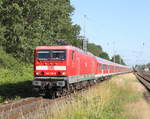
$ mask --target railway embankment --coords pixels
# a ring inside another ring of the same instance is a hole
[[[0,103],[8,103],[13,100],[17,100],[23,98],[24,98],[32,96],[31,91],[32,85],[31,81],[33,78],[33,74],[31,73],[33,69],[32,65],[30,64],[26,64],[20,61],[18,61],[9,54],[7,54],[1,47],[0,50]]]
[[[150,112],[150,107],[146,100],[145,99],[145,93],[148,93],[146,89],[144,88],[142,84],[140,84],[134,75],[130,73],[130,74],[119,75],[117,76],[113,76],[111,80],[105,81],[95,86],[90,88],[89,90],[82,94],[75,97],[71,103],[66,104],[62,106],[58,106],[58,104],[55,108],[55,111],[52,113],[47,113],[46,116],[41,116],[41,119],[52,119],[50,118],[57,119],[69,119],[71,118],[76,119],[89,118],[94,119],[98,118],[105,119],[148,119],[148,115]]]

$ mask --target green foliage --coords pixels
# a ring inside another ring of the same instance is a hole
[[[5,27],[0,24],[0,46],[2,46],[2,42],[4,42],[5,38],[4,40],[4,35]]]
[[[13,58],[11,54],[6,54],[5,50],[4,52],[1,46],[0,48],[0,55],[1,53],[0,58],[0,68],[7,69],[16,69],[17,70],[18,68],[18,72],[19,71],[18,67],[19,69],[19,64],[17,60],[14,58]]]
[[[0,42],[4,47],[7,52],[13,54],[14,57],[19,58],[22,60],[27,61],[31,61],[33,52],[33,49],[38,45],[53,45],[57,44],[56,39],[69,39],[67,44],[74,44],[76,41],[80,31],[80,27],[77,25],[73,25],[71,19],[70,15],[71,16],[74,9],[71,5],[69,0],[28,0],[24,1],[12,0],[7,0],[0,3],[1,7],[0,14],[1,16],[0,23],[2,27],[5,27],[5,29],[2,36],[4,36],[3,40],[0,40]],[[1,36],[0,39],[2,39]],[[0,30],[1,32],[1,27]]]
[[[93,43],[89,43],[88,46],[88,51],[92,53],[96,56],[103,58],[107,60],[109,60],[109,55],[105,52],[103,50],[101,46],[100,45],[96,45]]]
[[[123,60],[120,55],[114,55],[111,59],[111,61],[119,64],[126,65],[124,61]]]
[[[107,60],[110,60],[109,55],[105,52],[103,52],[98,56]]]
[[[33,76],[31,72],[32,72],[32,67],[30,66],[28,67],[24,65],[20,65],[20,67],[22,67],[19,72],[15,69],[4,69],[0,68],[1,75],[0,76],[0,103],[1,103],[7,100],[13,100],[17,98],[15,97],[22,98],[28,97],[32,96],[32,85],[31,81],[33,78]]]
[[[88,46],[88,51],[92,53],[96,56],[99,56],[102,52],[102,47],[98,45],[96,45],[93,43],[89,43]]]
[[[102,111],[102,112],[104,119],[129,119],[129,117],[122,112],[125,112],[124,108],[124,104],[130,103],[138,100],[141,96],[142,95],[137,94],[139,93],[133,90],[133,89],[128,86],[129,87],[119,87],[115,84],[111,83],[113,84],[108,84],[111,85],[111,94],[112,92],[111,98],[105,106],[104,104],[104,107]],[[96,107],[99,108],[100,110],[100,107]],[[99,115],[100,117],[100,114]]]
[[[32,96],[31,92],[32,90],[31,80],[33,79],[33,76],[31,72],[32,72],[33,68],[31,64],[28,64],[22,63],[18,61],[9,54],[5,54],[7,53],[1,49],[3,48],[0,48],[0,73],[0,103],[5,102],[3,101],[9,100]]]

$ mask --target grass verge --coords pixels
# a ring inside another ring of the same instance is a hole
[[[134,101],[138,100],[141,96],[133,89],[129,86],[127,85],[123,87],[118,86],[116,83],[110,81],[106,81],[106,82],[92,88],[85,94],[75,97],[73,102],[70,104],[65,105],[62,107],[56,107],[56,112],[49,114],[45,117],[42,117],[42,119],[86,119],[130,119],[130,118],[126,112],[124,106],[125,104],[134,102]]]

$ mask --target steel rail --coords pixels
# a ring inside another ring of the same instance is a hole
[[[138,80],[150,91],[150,73],[149,73],[142,71],[138,71],[134,73]]]

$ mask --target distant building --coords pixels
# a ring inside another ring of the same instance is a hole
[[[150,67],[149,66],[145,66],[144,69],[144,71],[150,71]]]

